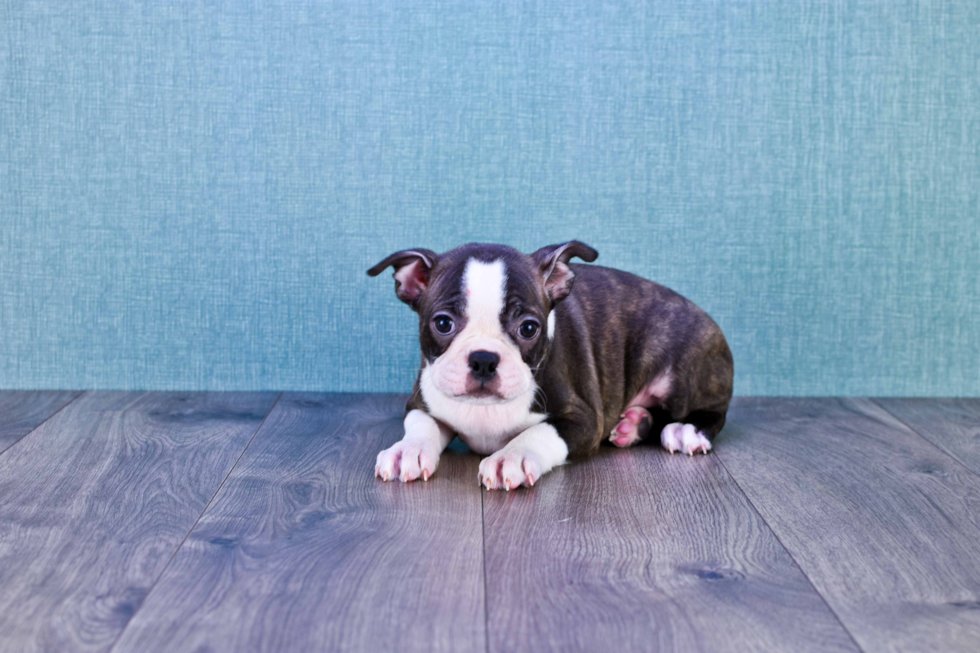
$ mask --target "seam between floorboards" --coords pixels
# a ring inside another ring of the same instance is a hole
[[[0,453],[0,457],[5,454],[21,442],[34,433],[42,426],[82,396],[90,391],[79,391],[75,396],[38,424],[11,444]]]
[[[723,460],[716,450],[715,454],[718,458],[719,462],[727,475],[739,490],[752,509],[776,540],[779,545],[786,553],[811,587],[840,625],[859,651],[865,651],[844,622],[799,563],[788,547],[784,544],[778,534],[758,509],[734,476],[728,469]]]
[[[484,612],[485,634],[485,652],[489,653],[490,649],[489,618],[488,587],[487,573],[486,534],[486,507],[485,502],[486,492],[481,483],[480,489],[481,495],[481,523],[483,558]]]
[[[112,653],[118,643],[143,606],[167,571],[170,565],[219,493],[230,476],[278,404],[284,393],[280,392],[272,406],[229,471],[226,475],[213,495],[174,551],[156,579],[154,580],[140,605],[117,635],[108,649],[106,653]]]
[[[980,472],[973,469],[960,460],[957,456],[947,450],[946,448],[939,445],[919,431],[874,398],[868,397],[867,399],[905,426],[914,433],[921,438],[933,448],[949,458],[973,475],[980,477]]]

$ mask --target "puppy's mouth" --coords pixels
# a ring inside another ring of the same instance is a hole
[[[505,398],[496,387],[500,383],[482,383],[471,380],[466,384],[466,392],[454,395],[454,399],[461,401],[484,404],[505,401]]]
[[[482,387],[458,396],[482,399],[489,398],[493,398],[504,399],[500,394],[485,387]]]

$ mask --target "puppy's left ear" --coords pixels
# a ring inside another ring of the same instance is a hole
[[[394,273],[396,296],[415,310],[418,310],[418,303],[429,282],[429,274],[438,261],[438,255],[427,249],[416,248],[393,253],[368,270],[367,274],[373,277],[378,275],[390,266],[396,268]]]
[[[574,274],[566,263],[574,256],[590,263],[596,260],[598,253],[595,249],[578,241],[572,241],[549,246],[540,249],[530,256],[536,264],[544,282],[544,286],[553,306],[566,297],[571,291]]]

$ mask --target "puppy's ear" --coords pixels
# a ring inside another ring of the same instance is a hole
[[[578,257],[587,262],[594,262],[598,255],[597,251],[591,247],[578,241],[572,241],[565,243],[548,246],[540,249],[530,256],[537,267],[543,281],[546,292],[553,306],[566,297],[571,291],[574,274],[566,263],[573,257]]]
[[[418,248],[396,252],[390,255],[368,270],[367,274],[373,277],[378,275],[390,266],[394,267],[395,290],[397,297],[417,311],[419,299],[428,285],[429,273],[438,261],[438,256],[430,250]]]

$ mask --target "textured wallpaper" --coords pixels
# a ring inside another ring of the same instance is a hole
[[[738,394],[895,395],[980,395],[980,3],[970,0],[940,2],[703,0],[605,3],[594,0],[512,1],[36,2],[0,0],[0,388],[256,389],[408,391],[418,362],[415,315],[395,298],[390,276],[368,279],[364,270],[395,249],[421,245],[440,251],[468,241],[500,241],[529,251],[545,244],[578,237],[599,249],[599,263],[630,270],[675,288],[705,308],[725,330],[734,353]]]

